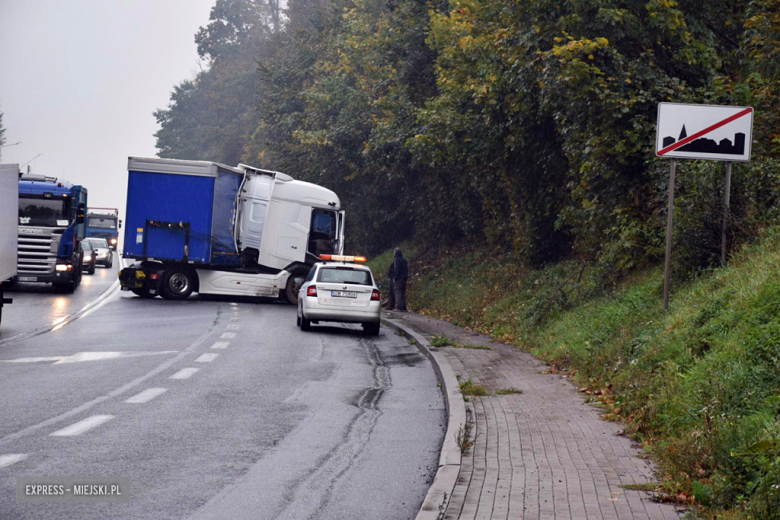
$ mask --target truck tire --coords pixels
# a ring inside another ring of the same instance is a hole
[[[301,273],[292,273],[288,278],[286,286],[283,294],[283,298],[286,302],[297,306],[298,302],[298,293],[303,283],[305,275]],[[296,278],[302,282],[300,283],[296,283]]]
[[[166,270],[163,274],[160,293],[163,298],[171,300],[185,300],[192,294],[195,284],[194,273],[190,270],[179,267],[173,267]]]

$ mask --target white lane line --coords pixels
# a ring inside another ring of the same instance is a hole
[[[112,415],[95,415],[50,434],[52,436],[73,436],[78,435],[107,422],[115,417]]]
[[[229,342],[216,342],[209,348],[214,349],[224,349],[228,347],[229,346]]]
[[[228,330],[238,330],[240,327],[240,325],[238,324],[228,324],[227,327]]]
[[[170,376],[170,379],[188,379],[200,369],[198,368],[185,368]]]
[[[201,362],[205,363],[207,362],[211,362],[219,356],[219,354],[213,353],[206,353],[204,354],[203,354],[194,361],[197,362]]]
[[[234,339],[236,335],[236,333],[232,332],[225,332],[227,333],[223,333],[220,337],[220,339]]]
[[[165,388],[149,388],[124,401],[125,403],[138,404],[145,403],[166,392],[168,390]]]
[[[239,320],[239,318],[237,317],[233,317],[229,320],[232,322],[238,322]]]
[[[6,455],[0,455],[0,468],[8,467],[27,458],[29,456],[26,454],[8,454]]]

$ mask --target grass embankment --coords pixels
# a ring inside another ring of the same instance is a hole
[[[675,499],[701,506],[701,514],[741,518],[774,518],[780,516],[780,227],[766,230],[761,240],[734,255],[729,267],[708,272],[673,288],[670,313],[665,315],[662,308],[662,270],[652,269],[635,274],[608,291],[598,286],[603,276],[577,262],[562,263],[539,271],[526,270],[484,252],[453,256],[433,267],[410,251],[413,284],[410,292],[412,308],[496,337],[530,351],[570,375],[603,407],[606,418],[624,420],[627,432],[643,443],[661,466],[661,487]],[[389,265],[390,256],[378,258]]]

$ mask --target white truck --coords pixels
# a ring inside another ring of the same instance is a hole
[[[19,175],[19,164],[5,164],[0,166],[0,323],[2,319],[2,311],[4,305],[12,303],[11,299],[5,297],[4,289],[17,274],[18,213]]]
[[[259,169],[242,164],[234,167],[212,162],[130,157],[123,257],[135,259],[135,263],[122,270],[119,276],[122,288],[142,297],[160,296],[174,300],[187,299],[193,291],[203,294],[263,297],[280,297],[291,303],[297,303],[298,291],[306,275],[321,254],[342,254],[344,249],[344,230],[345,214],[335,192],[314,184],[295,180],[284,173]]]

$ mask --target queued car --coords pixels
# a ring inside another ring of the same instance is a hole
[[[370,268],[362,264],[367,260],[363,257],[336,255],[320,255],[321,262],[314,264],[300,289],[298,301],[297,324],[304,331],[310,330],[312,323],[329,322],[356,323],[362,324],[364,332],[369,335],[378,335],[380,330],[380,322],[381,304],[379,287],[376,283]]]
[[[95,274],[96,268],[97,255],[95,250],[93,244],[85,240],[81,242],[81,247],[83,251],[82,262],[82,271],[86,271],[87,273],[91,275]]]
[[[110,268],[113,264],[113,257],[112,250],[106,238],[91,237],[84,239],[84,242],[90,242],[95,250],[96,258],[96,264],[99,265]]]

